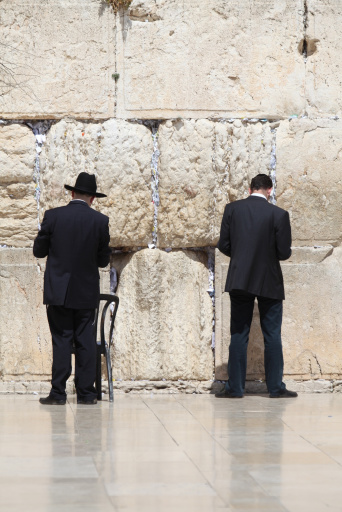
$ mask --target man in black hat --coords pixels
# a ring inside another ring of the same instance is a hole
[[[46,211],[41,228],[34,242],[33,255],[39,258],[47,257],[44,279],[44,302],[47,306],[47,313],[53,344],[52,387],[48,397],[40,399],[40,403],[47,405],[62,405],[66,403],[66,382],[71,373],[71,361],[72,343],[75,342],[75,384],[77,392],[77,402],[84,404],[96,404],[96,391],[94,385],[96,373],[96,351],[94,327],[95,310],[99,300],[99,274],[98,267],[106,267],[110,258],[108,217],[90,208],[94,199],[107,196],[97,192],[95,176],[82,172],[78,176],[74,187],[65,184],[66,189],[72,191],[72,200],[68,205]]]
[[[265,348],[265,374],[268,391],[271,398],[289,398],[296,397],[297,393],[286,389],[283,379],[283,359],[281,331],[284,291],[283,278],[279,260],[287,260],[291,255],[291,228],[288,212],[268,202],[273,186],[271,178],[264,174],[259,174],[252,179],[248,198],[227,204],[223,217],[218,247],[220,251],[231,258],[228,273],[225,290],[230,293],[231,313],[231,340],[229,350],[228,373],[229,379],[223,391],[215,395],[219,398],[242,398],[244,393],[247,361],[247,348],[255,301],[257,297]]]

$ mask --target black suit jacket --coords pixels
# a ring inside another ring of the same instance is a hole
[[[222,221],[220,237],[218,247],[220,251],[231,258],[226,283],[225,291],[242,290],[260,296],[276,299],[285,299],[282,271],[278,260],[287,260],[291,255],[291,230],[288,212],[271,204],[263,198],[256,196],[249,196],[248,198],[231,203],[226,206]]]
[[[44,304],[55,305],[62,305],[68,308],[81,309],[92,309],[97,307],[99,295],[99,274],[98,267],[105,267],[109,262],[110,257],[109,240],[109,221],[108,217],[94,210],[82,201],[76,200],[71,202],[66,206],[57,208],[46,211],[44,217],[41,228],[34,242],[33,252],[35,257],[42,258],[48,255],[44,279]]]

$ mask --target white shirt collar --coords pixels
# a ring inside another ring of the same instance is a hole
[[[262,194],[260,193],[252,193],[251,196],[254,196],[263,198],[267,201],[266,197]]]
[[[79,199],[74,199],[70,202],[79,201],[81,201],[86,203],[87,205],[86,201]]]

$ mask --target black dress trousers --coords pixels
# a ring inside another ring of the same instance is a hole
[[[247,360],[247,349],[254,308],[255,295],[239,290],[234,290],[230,293],[231,311],[231,341],[229,349],[228,372],[229,380],[226,387],[234,396],[242,396],[244,393],[246,376]],[[270,394],[276,394],[285,389],[285,385],[282,381],[284,363],[283,358],[281,331],[283,307],[283,301],[281,300],[257,296],[261,327],[264,338],[264,354],[265,378],[268,390]]]
[[[75,346],[75,385],[78,398],[89,400],[96,398],[97,394],[94,385],[96,374],[96,353],[95,330],[94,322],[95,316],[95,309],[73,309],[62,306],[57,306],[51,305],[47,307],[47,314],[52,337],[53,351],[52,380],[52,388],[50,394],[51,397],[57,399],[66,399],[66,381],[70,377],[72,368],[71,363],[72,345],[74,340]]]

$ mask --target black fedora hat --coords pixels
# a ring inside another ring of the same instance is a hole
[[[87,172],[81,172],[77,177],[74,187],[64,184],[65,189],[86,194],[100,198],[107,197],[105,194],[96,192],[97,188],[95,175],[86,173]]]

